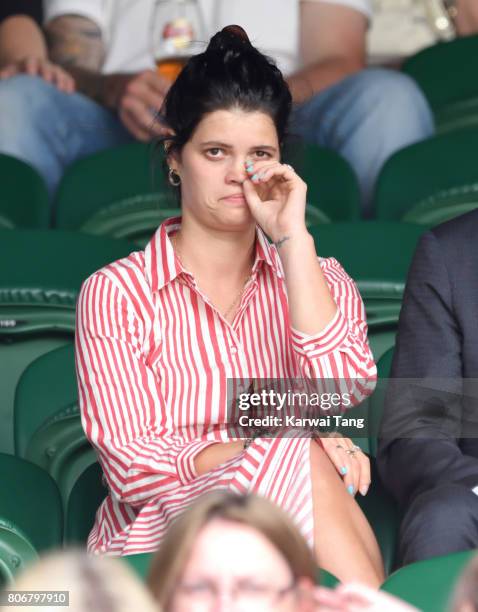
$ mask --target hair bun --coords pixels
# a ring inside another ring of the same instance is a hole
[[[211,51],[216,52],[218,51],[223,52],[234,49],[235,50],[242,50],[246,47],[252,47],[248,36],[245,30],[240,25],[228,25],[212,37],[207,48],[207,52]]]

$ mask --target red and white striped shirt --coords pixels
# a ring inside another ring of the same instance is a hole
[[[312,513],[307,467],[307,440],[256,440],[245,452],[199,478],[194,467],[195,456],[208,445],[227,439],[222,431],[211,431],[211,426],[226,420],[226,380],[233,378],[358,378],[372,382],[365,393],[369,393],[377,372],[368,344],[363,302],[354,283],[334,258],[320,259],[320,265],[339,310],[332,321],[316,335],[306,335],[290,327],[286,289],[280,257],[261,230],[257,228],[255,263],[232,324],[226,321],[197,286],[192,275],[183,268],[167,235],[180,228],[181,217],[165,220],[145,249],[106,266],[88,278],[81,289],[77,311],[76,358],[82,424],[89,439],[96,449],[111,492],[97,511],[95,525],[87,543],[90,550],[98,553],[129,554],[155,550],[172,519],[195,497],[214,487],[254,490],[271,498],[288,510],[310,540]],[[354,400],[362,399],[365,387],[356,385]],[[300,470],[301,479],[289,471]]]

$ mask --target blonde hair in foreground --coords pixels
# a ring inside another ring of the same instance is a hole
[[[315,582],[316,566],[311,550],[295,525],[283,510],[264,498],[254,495],[241,495],[226,491],[217,491],[203,496],[185,511],[170,528],[152,562],[148,578],[149,588],[163,608],[167,610],[172,598],[174,590],[180,579],[193,546],[201,529],[214,519],[219,519],[247,526],[258,531],[278,550],[287,561],[294,578],[308,577]]]
[[[26,606],[22,605],[21,610],[25,612],[37,612],[41,610],[64,612],[130,612],[135,609],[144,612],[159,612],[159,606],[153,599],[146,588],[124,561],[110,557],[102,557],[92,556],[83,551],[73,550],[51,553],[47,555],[21,573],[13,586],[8,588],[18,591],[43,591],[47,590],[60,591],[69,591],[69,606],[48,606],[47,608]],[[10,612],[14,608],[2,607],[0,611]]]

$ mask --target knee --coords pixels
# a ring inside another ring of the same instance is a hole
[[[433,133],[433,119],[432,112],[424,95],[416,82],[406,74],[394,70],[379,68],[371,68],[363,71],[356,76],[360,83],[361,95],[357,98],[369,109],[375,109],[375,112],[386,114],[387,118],[393,116],[394,124],[405,122],[405,124],[416,123],[425,132],[424,136]]]
[[[56,89],[52,85],[46,82],[42,78],[22,74],[0,81],[0,118],[2,129],[11,125],[17,121],[19,125],[31,124],[33,122],[38,120],[41,115],[45,121],[44,113],[50,108],[51,97]]]

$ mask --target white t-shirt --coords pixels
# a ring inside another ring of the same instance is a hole
[[[102,69],[102,73],[125,72],[134,72],[154,67],[153,40],[153,18],[156,0],[44,0],[45,22],[64,14],[72,14],[84,16],[94,21],[101,29],[106,48],[106,56]],[[289,74],[300,67],[299,46],[299,4],[301,0],[198,0],[203,17],[206,31],[206,39],[226,25],[236,23],[244,27],[254,45],[275,59],[283,72]],[[370,19],[372,11],[372,0],[313,0],[352,7]],[[204,50],[202,45],[196,52]]]

